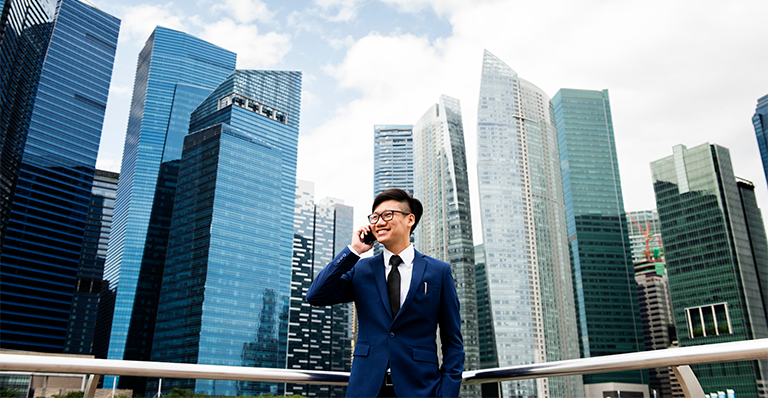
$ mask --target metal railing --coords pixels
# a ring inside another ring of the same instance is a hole
[[[481,370],[463,372],[464,384],[476,384],[505,381],[646,369],[664,367],[672,367],[687,397],[705,396],[689,365],[764,359],[768,358],[768,339],[753,340],[623,354]],[[43,372],[82,374],[90,375],[85,391],[85,398],[93,398],[100,375],[109,375],[172,378],[226,380],[285,383],[343,385],[348,384],[349,372],[340,372],[260,368],[176,363],[94,359],[70,357],[0,354],[0,371]]]

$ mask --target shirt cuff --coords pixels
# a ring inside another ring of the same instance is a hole
[[[348,248],[351,252],[359,257],[360,257],[360,254],[358,253],[357,252],[352,246],[353,245],[349,245],[347,246]]]

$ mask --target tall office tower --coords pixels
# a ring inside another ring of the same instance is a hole
[[[108,359],[150,360],[158,298],[165,260],[170,221],[184,136],[189,132],[189,117],[196,106],[234,70],[236,59],[235,54],[182,32],[157,27],[150,36],[139,55],[116,200],[114,220],[105,268],[104,278],[115,301],[108,352]],[[126,377],[120,379],[120,388],[132,388],[138,393],[143,392],[144,381]],[[104,387],[111,388],[112,378],[106,378]]]
[[[414,196],[423,203],[424,212],[420,222],[414,233],[416,250],[450,264],[457,289],[461,309],[462,331],[465,353],[465,370],[479,369],[479,350],[473,239],[471,221],[469,192],[463,126],[459,100],[443,95],[419,120],[413,127]],[[465,397],[478,397],[481,389],[475,385],[461,387],[461,394]]]
[[[374,125],[374,197],[385,190],[393,188],[399,188],[413,194],[413,152],[412,125]]]
[[[755,130],[762,161],[764,169],[764,173],[768,182],[768,95],[759,98],[755,113],[752,118]]]
[[[293,230],[301,77],[301,72],[237,70],[230,74],[192,113],[190,120],[190,134],[186,136],[180,165],[152,352],[152,361],[272,368],[285,368],[293,244]],[[282,394],[285,384],[204,380],[175,380],[163,383],[164,388],[189,388],[198,393],[212,395],[239,395]]]
[[[768,329],[766,295],[768,283],[768,248],[763,221],[755,198],[753,185],[734,176],[729,150],[718,145],[706,143],[689,149],[682,145],[674,146],[672,155],[651,163],[656,201],[664,242],[670,289],[678,340],[681,347],[763,338],[768,337]],[[705,391],[733,389],[737,396],[767,396],[768,360],[697,365],[692,367]]]
[[[488,287],[488,281],[485,260],[484,244],[479,244],[474,247],[477,300],[479,343],[480,368],[485,369],[498,367],[492,315]],[[485,383],[481,385],[482,397],[499,397],[499,383]]]
[[[306,292],[317,274],[331,261],[335,255],[350,243],[353,230],[353,208],[336,199],[327,198],[318,203],[314,202],[314,183],[297,180],[294,232],[290,314],[289,319],[287,364],[289,369],[341,371],[349,372],[351,368],[353,315],[351,303],[322,307],[311,307],[304,299]],[[310,397],[343,397],[347,391],[345,386],[290,384],[286,385],[286,394]]]
[[[75,289],[92,185],[120,24],[119,19],[77,0],[36,0],[20,1],[6,0],[1,2],[0,37],[0,234],[0,348],[63,353],[72,302]]]
[[[638,291],[639,307],[643,331],[645,350],[656,350],[669,348],[676,339],[673,315],[668,280],[663,261],[654,260],[650,261],[645,259],[634,263],[635,277]],[[672,378],[673,373],[669,367],[649,369],[649,380],[652,396],[660,398],[669,398],[673,397],[672,387],[673,383]]]
[[[652,210],[646,210],[627,212],[627,219],[628,231],[633,263],[637,263],[648,259],[661,258],[663,254],[662,238],[657,209]]]
[[[100,296],[102,288],[102,280],[114,209],[119,173],[102,170],[96,170],[94,178],[80,258],[80,262],[72,305],[64,352],[69,353],[91,355],[92,351]]]
[[[626,214],[624,209],[608,91],[561,89],[552,100],[557,133],[565,203],[568,237],[571,253],[581,354],[584,358],[640,351],[644,348]],[[644,370],[617,373],[584,375],[586,396],[598,396],[611,390],[626,396],[633,392],[638,393],[647,392],[647,374]]]
[[[536,86],[518,77],[517,73],[490,52],[484,52],[478,112],[478,176],[484,251],[498,366],[511,366],[578,358],[579,354],[565,222],[556,135],[549,97]],[[580,376],[542,379],[501,383],[502,397],[584,396]]]

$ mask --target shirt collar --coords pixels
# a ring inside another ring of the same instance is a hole
[[[411,244],[400,253],[399,255],[403,261],[402,266],[409,266],[414,262],[415,253],[413,245]],[[385,266],[390,267],[390,259],[394,254],[385,247],[383,249],[384,262]]]

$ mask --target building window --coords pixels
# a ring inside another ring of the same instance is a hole
[[[695,338],[728,334],[732,333],[731,322],[727,303],[724,302],[715,304],[696,307],[685,308],[690,338]]]

